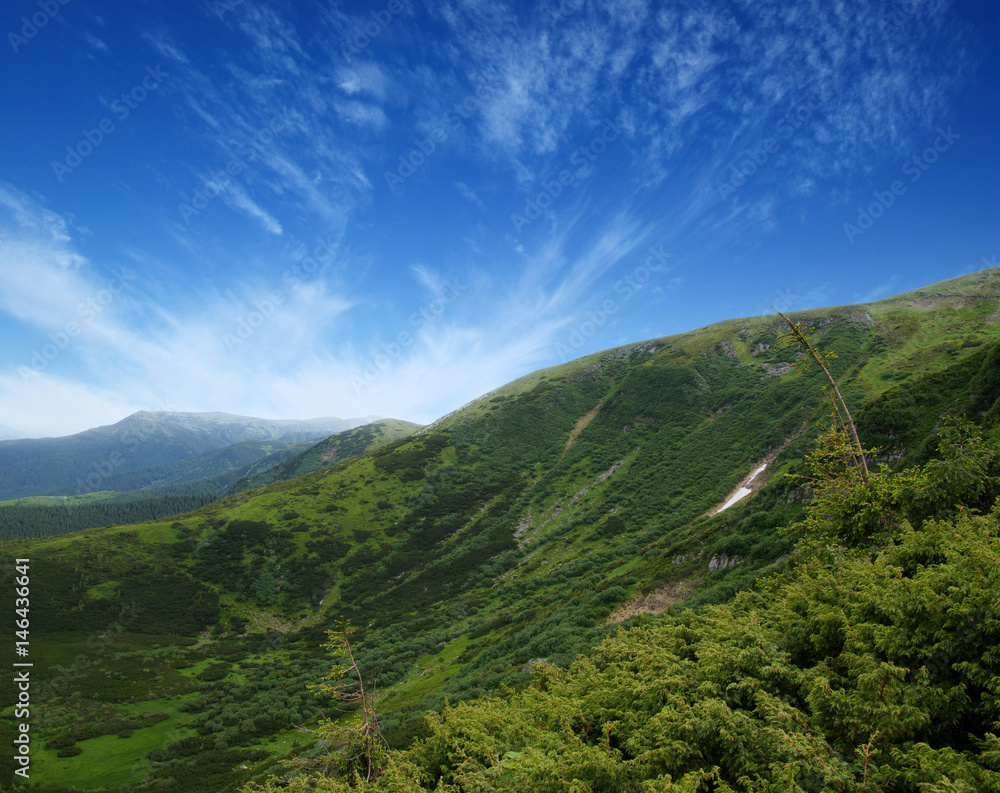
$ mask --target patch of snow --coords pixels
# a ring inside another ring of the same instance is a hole
[[[747,487],[755,478],[767,468],[767,463],[765,463],[753,472],[744,485],[740,487],[737,491],[715,514],[720,513],[738,502],[753,492],[751,488]]]
[[[736,493],[719,509],[717,514],[727,509],[748,495],[752,493],[751,489],[744,487],[740,487]]]

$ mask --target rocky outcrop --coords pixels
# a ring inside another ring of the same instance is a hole
[[[724,554],[719,554],[711,559],[709,563],[709,572],[725,569],[729,569],[736,566],[743,558],[736,555],[730,557]]]
[[[787,363],[775,364],[768,366],[766,372],[762,377],[767,378],[778,376],[782,376],[792,370],[792,363]]]

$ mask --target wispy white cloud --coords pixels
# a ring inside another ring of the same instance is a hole
[[[250,415],[301,416],[381,413],[430,422],[458,397],[467,400],[525,370],[538,356],[538,347],[549,340],[558,323],[533,316],[529,304],[515,300],[481,313],[482,295],[475,294],[467,281],[450,279],[424,265],[412,270],[422,292],[412,350],[394,360],[369,389],[357,390],[350,383],[369,364],[369,352],[356,350],[345,334],[358,301],[321,274],[289,284],[258,279],[223,292],[189,292],[186,303],[170,306],[150,301],[141,272],[131,271],[122,290],[96,314],[48,366],[25,375],[29,360],[0,372],[0,407],[10,424],[32,435],[63,434],[119,419],[134,410],[168,404],[179,410],[218,410],[222,396],[225,409]],[[89,262],[77,269],[62,267],[61,262],[79,262],[66,222],[22,195],[5,189],[2,199],[11,208],[2,226],[5,262],[29,249],[33,258],[14,262],[31,266],[3,268],[4,313],[45,330],[61,329],[70,317],[83,325],[78,309],[108,286]],[[573,269],[571,289],[581,289],[594,278],[594,259],[615,251],[619,243],[601,239],[587,263]],[[151,269],[159,265],[135,250],[129,255]],[[52,409],[60,402],[75,406],[70,413]],[[16,235],[19,247],[8,247]]]
[[[10,186],[0,183],[0,259],[4,263],[0,270],[0,310],[41,329],[56,329],[77,318],[77,309],[93,289],[87,260],[72,248],[67,221],[41,206],[32,198]]]
[[[902,279],[901,275],[897,273],[892,275],[888,280],[871,289],[865,294],[857,296],[852,300],[856,303],[867,303],[876,301],[896,293],[899,291]]]
[[[143,33],[143,38],[157,53],[171,61],[183,65],[191,64],[188,58],[173,40],[161,31],[147,31]]]
[[[214,23],[230,26],[248,42],[245,51],[225,51],[222,58],[207,59],[184,51],[168,30],[148,31],[143,38],[157,53],[171,60],[172,85],[191,111],[187,123],[198,146],[214,148],[217,154],[207,156],[215,165],[182,181],[172,173],[164,177],[178,179],[178,193],[187,197],[229,164],[238,163],[239,173],[225,182],[224,202],[233,209],[257,220],[268,233],[281,234],[290,231],[277,217],[288,211],[305,222],[299,224],[319,223],[326,231],[344,228],[347,214],[373,190],[357,139],[357,129],[384,130],[389,120],[379,103],[389,91],[390,82],[377,64],[360,64],[338,71],[329,64],[329,53],[318,64],[303,46],[296,28],[273,7],[248,0]],[[173,229],[180,243],[190,245],[183,229]]]
[[[215,185],[216,189],[224,196],[226,203],[238,210],[243,212],[259,222],[266,231],[279,236],[284,232],[279,221],[249,197],[243,188],[233,181],[225,185]]]
[[[357,101],[337,101],[335,105],[338,115],[350,124],[362,127],[370,127],[380,131],[387,125],[387,116],[380,106]]]
[[[724,6],[660,7],[653,18],[646,3],[621,2],[607,7],[575,6],[553,26],[543,24],[554,9],[540,8],[536,28],[531,21],[517,23],[503,5],[446,7],[439,13],[462,43],[453,61],[500,75],[500,85],[485,106],[480,127],[484,148],[503,153],[530,172],[539,172],[538,159],[555,155],[574,132],[600,118],[627,115],[631,148],[645,153],[647,184],[661,185],[681,151],[710,140],[731,140],[734,152],[751,143],[754,130],[767,134],[801,99],[804,86],[814,86],[827,100],[797,132],[783,153],[783,172],[819,176],[846,174],[911,141],[914,128],[931,124],[966,68],[960,62],[964,50],[960,34],[942,23],[945,4],[915,4],[901,23],[889,19],[898,9],[856,1],[832,5],[816,1],[791,4],[741,2],[738,16]]]
[[[267,71],[282,73],[298,74],[301,66],[307,64],[309,59],[299,43],[296,29],[279,15],[276,9],[262,3],[246,0],[240,14],[234,14],[233,18],[238,27],[255,46],[257,56]]]
[[[462,197],[482,210],[486,209],[485,204],[476,192],[462,181],[456,181],[455,186]]]
[[[368,94],[374,98],[382,100],[386,98],[389,88],[389,80],[383,70],[376,62],[366,62],[339,66],[336,70],[336,81],[338,88],[350,95],[363,94]]]
[[[199,53],[176,32],[158,27],[142,37],[150,52],[169,63],[174,111],[198,155],[157,173],[166,187],[188,197],[235,161],[240,172],[215,187],[217,215],[253,220],[251,243],[212,229],[204,216],[187,225],[164,219],[184,255],[239,276],[216,292],[210,274],[189,276],[180,301],[163,285],[172,266],[133,249],[141,274],[40,377],[57,393],[75,399],[87,421],[107,420],[97,405],[144,406],[167,396],[182,409],[215,409],[223,393],[229,410],[285,416],[379,413],[429,421],[443,405],[470,398],[532,368],[579,317],[653,241],[708,252],[745,234],[782,228],[790,196],[848,196],[843,183],[901,151],[938,118],[968,55],[954,26],[943,25],[944,3],[917,3],[901,25],[884,26],[885,9],[859,0],[667,5],[631,0],[596,3],[560,0],[518,7],[502,2],[448,2],[401,14],[361,51],[347,58],[341,46],[361,18],[325,8],[319,31],[297,27],[279,5],[247,0],[211,23],[243,45]],[[74,225],[28,197],[0,186],[0,209],[5,215],[0,311],[31,329],[59,329],[110,276],[109,264],[84,258]],[[405,215],[381,193],[383,169],[467,100],[471,104],[407,189],[419,202],[445,195],[478,226],[447,229],[461,252],[405,259],[396,271],[407,286],[385,294],[368,274],[390,272],[380,227]],[[508,221],[608,118],[623,131],[604,158],[571,168],[575,179],[523,233],[513,234]],[[360,332],[364,319],[387,305],[398,311],[413,340],[360,391],[350,383],[393,338],[390,329]],[[337,257],[293,289],[280,279],[292,249],[321,232],[334,240]],[[781,145],[745,187],[726,199],[718,181],[738,157],[771,136]],[[0,373],[0,406],[26,416],[39,381],[24,382],[9,371]],[[406,319],[437,299],[443,312],[415,328]],[[648,290],[662,299],[678,287],[678,274]],[[364,255],[351,258],[359,227],[370,232]],[[443,33],[421,37],[414,14]],[[448,280],[466,287],[444,304]],[[513,196],[512,205],[490,214],[497,204],[497,195]],[[434,174],[443,174],[445,189],[432,196]],[[259,137],[273,119],[281,120],[280,132]],[[69,359],[91,378],[73,380]],[[806,119],[795,116],[812,95]],[[370,203],[382,212],[363,216]]]
[[[27,380],[15,375],[0,373],[0,412],[8,426],[14,428],[20,437],[54,437],[73,434],[87,428],[112,424],[138,410],[155,408],[154,403],[133,402],[115,388],[96,388],[80,381],[43,373]]]

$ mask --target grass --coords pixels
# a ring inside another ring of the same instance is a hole
[[[33,496],[23,497],[11,500],[0,501],[0,507],[9,506],[71,506],[80,504],[100,502],[110,500],[120,494],[114,491],[100,491],[80,495],[64,496]]]
[[[468,636],[464,635],[446,644],[440,652],[421,656],[415,661],[414,668],[407,677],[387,690],[379,702],[377,707],[380,711],[387,712],[400,708],[417,701],[425,696],[438,690],[445,681],[459,670],[460,666],[455,660],[471,641]]]
[[[632,559],[615,568],[607,573],[608,578],[614,578],[625,574],[634,570],[639,567],[642,562],[641,556],[637,556]]]
[[[176,728],[174,721],[168,720],[134,732],[130,738],[122,739],[115,736],[102,736],[77,743],[83,753],[71,758],[58,758],[56,752],[42,748],[36,749],[32,776],[40,783],[51,786],[75,786],[83,790],[107,788],[119,788],[131,782],[138,782],[153,768],[147,754],[157,749],[161,749],[181,739],[195,734],[193,730]]]
[[[118,789],[127,784],[141,780],[153,768],[148,758],[149,752],[164,748],[179,740],[196,734],[192,728],[186,726],[192,719],[191,715],[179,712],[179,708],[184,699],[158,699],[123,707],[131,712],[148,713],[159,711],[167,713],[168,718],[152,726],[136,730],[126,740],[115,735],[105,735],[79,742],[82,753],[72,758],[58,758],[56,750],[49,750],[40,745],[33,747],[32,780],[44,785],[67,787],[73,785],[81,790]]]

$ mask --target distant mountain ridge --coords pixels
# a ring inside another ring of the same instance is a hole
[[[112,425],[95,428],[65,437],[0,441],[0,501],[32,495],[73,495],[109,489],[110,481],[125,474],[168,465],[236,444],[252,441],[269,441],[286,445],[322,439],[332,434],[376,420],[376,416],[353,418],[324,417],[305,420],[275,420],[219,413],[165,412],[139,411]]]

